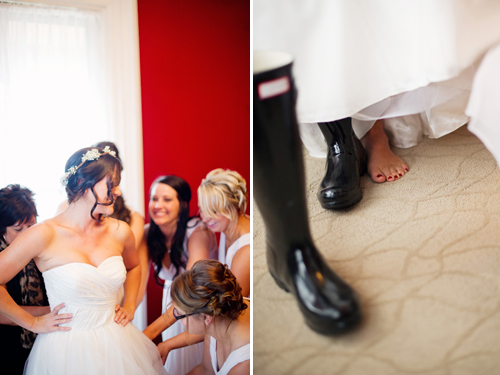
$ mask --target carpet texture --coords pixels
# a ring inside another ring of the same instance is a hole
[[[427,374],[431,375],[500,374],[500,174],[494,159],[477,138],[464,127],[438,140],[426,139],[414,148],[394,150],[409,164],[410,172],[399,181],[376,185],[366,174],[362,179],[364,198],[353,208],[339,212],[322,210],[316,198],[316,192],[324,171],[324,160],[305,155],[306,187],[311,229],[316,244],[334,270],[355,288],[360,297],[364,318],[359,329],[339,337],[324,337],[309,330],[304,323],[294,298],[277,287],[267,271],[265,255],[265,230],[258,208],[254,203],[253,240],[254,261],[253,268],[254,334],[253,343],[254,375],[302,374],[383,375]]]

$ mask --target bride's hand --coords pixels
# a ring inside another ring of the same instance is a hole
[[[125,307],[127,306],[121,307],[118,303],[115,307],[115,321],[117,324],[121,324],[122,326],[126,326],[128,323],[134,319],[134,311],[129,308]]]
[[[38,333],[47,333],[57,331],[67,331],[71,330],[71,327],[60,327],[59,325],[70,322],[74,315],[70,313],[58,314],[60,310],[64,308],[66,304],[62,303],[54,308],[50,313],[38,317],[34,317],[32,325],[29,329],[33,332]]]

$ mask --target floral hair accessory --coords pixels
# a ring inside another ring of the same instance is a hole
[[[88,151],[83,155],[81,159],[81,163],[77,166],[73,166],[69,168],[65,174],[61,178],[61,185],[66,186],[70,177],[75,174],[80,167],[87,161],[93,161],[99,159],[99,157],[106,154],[109,154],[116,158],[116,152],[111,150],[109,146],[106,146],[101,154],[98,149],[93,149]]]

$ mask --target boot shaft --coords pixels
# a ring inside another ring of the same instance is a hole
[[[356,137],[353,131],[351,118],[346,118],[326,123],[317,123],[324,137],[328,146],[334,154],[337,154],[345,151],[350,152],[356,150],[358,146],[355,142]]]
[[[255,73],[253,77],[253,107],[254,167],[254,196],[265,223],[269,240],[274,243],[298,243],[310,238],[305,193],[304,168],[302,156],[302,150],[295,109],[297,95],[292,74],[292,61],[283,65]],[[254,66],[259,65],[255,61],[259,59],[259,53],[254,53]]]

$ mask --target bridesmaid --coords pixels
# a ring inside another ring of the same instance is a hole
[[[250,301],[242,296],[241,289],[236,279],[228,267],[214,260],[205,260],[196,263],[191,270],[186,272],[174,281],[172,288],[172,299],[175,307],[173,311],[175,318],[187,326],[190,332],[204,335],[205,342],[203,360],[190,374],[245,375],[250,374],[250,314],[244,310],[249,309]]]
[[[244,297],[250,297],[250,217],[245,212],[247,205],[247,193],[246,182],[240,174],[230,170],[216,169],[208,173],[198,189],[198,202],[202,219],[212,231],[221,233],[219,249],[219,260],[222,264],[226,264],[238,281],[241,288],[241,292]],[[169,358],[182,348],[204,340],[204,336],[184,333],[159,343],[158,348],[163,359]]]
[[[198,217],[189,218],[189,205],[191,198],[191,190],[187,182],[180,177],[170,175],[160,177],[153,182],[150,189],[149,211],[150,223],[146,225],[144,238],[139,249],[141,262],[153,262],[154,268],[154,276],[158,284],[163,285],[163,314],[154,322],[143,331],[152,340],[162,333],[162,340],[167,340],[186,331],[182,324],[178,323],[172,313],[173,308],[170,296],[170,288],[173,280],[185,271],[190,269],[198,260],[216,257],[217,249],[215,236]],[[169,373],[181,375],[186,374],[201,361],[203,350],[203,343],[185,347],[174,352],[165,363],[165,368]],[[149,275],[143,274],[140,291],[144,293]],[[142,268],[148,268],[149,263],[145,263]],[[164,280],[164,284],[160,280]]]
[[[219,168],[208,173],[198,189],[198,200],[202,219],[212,231],[221,233],[219,248],[219,261],[228,266],[236,277],[242,289],[242,294],[246,297],[250,297],[250,217],[245,214],[247,203],[247,189],[245,180],[238,172]]]

